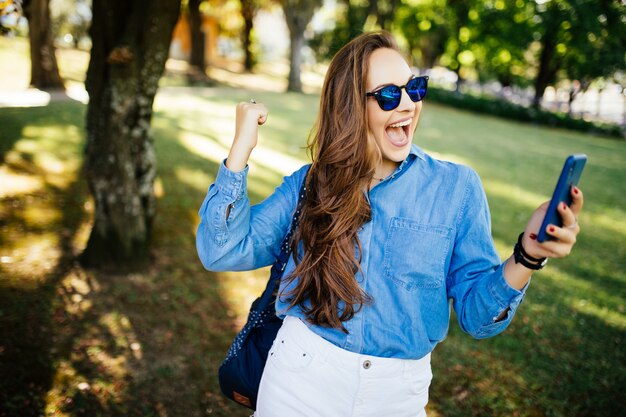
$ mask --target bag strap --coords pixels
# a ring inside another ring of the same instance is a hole
[[[260,309],[264,309],[274,302],[274,292],[283,274],[291,253],[291,242],[293,233],[298,226],[300,213],[306,194],[306,176],[300,188],[297,206],[292,218],[290,226],[287,233],[282,242],[280,248],[280,252],[271,268],[271,273],[266,288],[260,298],[257,308]]]

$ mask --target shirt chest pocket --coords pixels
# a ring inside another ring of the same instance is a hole
[[[420,288],[439,288],[444,284],[446,259],[451,245],[452,229],[446,226],[425,224],[408,219],[400,218],[393,218],[391,222],[384,252],[384,270],[385,276],[408,290],[414,290]]]

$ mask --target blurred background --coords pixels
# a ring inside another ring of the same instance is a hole
[[[513,324],[500,337],[477,341],[462,333],[453,318],[448,339],[435,349],[429,416],[618,416],[626,405],[623,389],[626,385],[626,193],[626,3],[621,0],[134,0],[0,0],[0,416],[246,416],[250,413],[221,396],[215,375],[234,335],[245,321],[249,305],[265,285],[269,269],[239,273],[205,272],[194,251],[198,209],[233,139],[235,103],[253,98],[268,105],[270,114],[250,163],[249,191],[252,202],[261,201],[289,174],[309,160],[304,147],[319,106],[319,93],[329,59],[343,44],[364,31],[386,29],[393,33],[415,73],[430,75],[429,91],[414,142],[436,157],[469,165],[480,174],[491,206],[494,240],[503,259],[511,254],[513,244],[535,206],[549,198],[566,155],[584,152],[590,157],[581,184],[586,200],[578,243],[570,257],[552,262],[535,277]]]

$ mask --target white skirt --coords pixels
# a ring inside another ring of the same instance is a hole
[[[327,341],[313,332],[298,318],[287,316],[271,348],[260,385],[255,417],[426,417],[425,408],[428,400],[428,391],[432,377],[430,354],[419,360],[396,359],[357,354],[340,348]]]

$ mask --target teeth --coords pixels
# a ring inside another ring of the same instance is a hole
[[[409,125],[412,121],[412,119],[408,119],[408,120],[390,125],[390,127],[394,127],[393,128],[397,127],[401,127]]]

